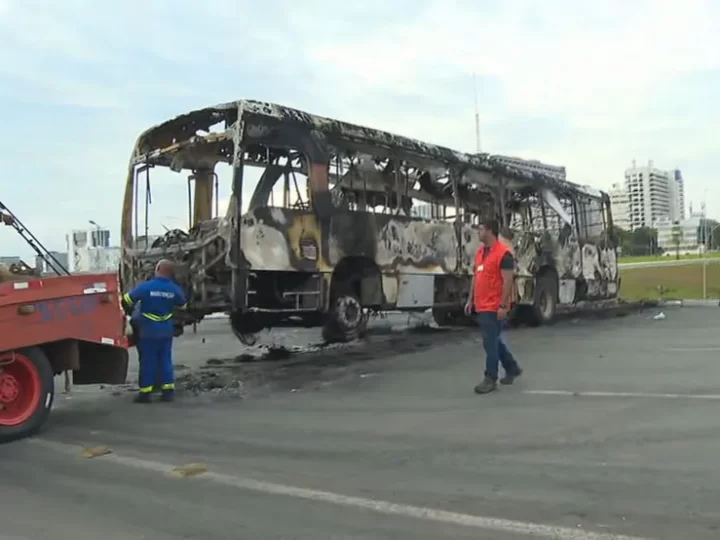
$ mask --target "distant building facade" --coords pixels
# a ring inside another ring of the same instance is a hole
[[[18,256],[0,256],[0,265],[6,266],[8,267],[14,264],[17,264],[22,262],[22,258]]]
[[[704,206],[700,213],[691,213],[688,218],[674,221],[668,218],[663,218],[657,221],[655,227],[657,231],[657,243],[659,248],[663,249],[666,255],[671,255],[677,252],[684,254],[704,253],[709,246],[711,236],[717,222],[706,217]]]
[[[68,270],[72,273],[103,272],[115,272],[119,269],[120,257],[120,248],[110,246],[110,230],[99,227],[85,230],[79,229],[71,231],[66,237],[68,262]]]
[[[614,226],[624,230],[631,230],[631,225],[629,201],[629,195],[625,188],[624,184],[618,183],[613,184],[609,194],[611,205],[611,210]]]
[[[625,172],[624,188],[627,195],[627,210],[630,230],[646,227],[654,228],[656,223],[660,223],[681,221],[685,219],[685,186],[681,171],[677,169],[669,171],[657,169],[651,160],[647,166],[637,166],[636,161]],[[620,195],[615,196],[620,201]]]
[[[40,256],[36,256],[35,261],[35,268],[40,271],[40,273],[44,275],[46,274],[55,275],[55,273],[51,266]],[[69,263],[68,252],[63,252],[51,251],[49,252],[64,268],[69,270]]]

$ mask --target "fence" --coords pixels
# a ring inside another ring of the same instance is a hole
[[[620,264],[619,270],[621,279],[620,292],[620,297],[629,300],[654,299],[720,299],[720,258],[700,258],[676,260],[672,258],[665,258],[655,261],[650,261]]]

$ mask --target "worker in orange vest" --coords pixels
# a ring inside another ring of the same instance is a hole
[[[512,384],[515,379],[521,375],[522,371],[500,335],[511,307],[513,295],[515,264],[511,249],[508,245],[498,240],[499,226],[497,220],[486,220],[479,227],[479,238],[483,245],[476,252],[474,263],[474,271],[468,301],[465,308],[468,315],[473,315],[481,330],[486,359],[485,379],[475,387],[475,393],[484,394],[494,391],[497,386],[499,364],[503,366],[506,375],[500,380],[501,384]]]

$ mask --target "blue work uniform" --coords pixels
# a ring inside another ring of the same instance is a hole
[[[173,310],[177,308],[184,309],[187,301],[184,293],[180,287],[169,278],[157,276],[140,284],[134,289],[124,295],[123,300],[130,306],[134,307],[139,302],[140,306],[137,318],[140,334],[137,345],[140,361],[139,387],[140,394],[151,394],[159,370],[160,382],[163,392],[172,392],[174,388],[174,375],[172,355],[173,329]]]

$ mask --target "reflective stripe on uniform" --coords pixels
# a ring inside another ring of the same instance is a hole
[[[147,393],[152,393],[154,387],[152,385],[150,386],[140,387],[139,390],[139,392],[144,394]]]
[[[134,303],[132,299],[129,294],[130,293],[126,293],[123,295],[123,299],[127,304],[131,305]]]
[[[141,315],[151,321],[156,322],[164,322],[170,320],[172,317],[172,313],[162,316],[150,313],[142,313]]]
[[[174,383],[170,383],[166,384],[163,384],[161,388],[163,391],[174,390],[175,388],[175,387]]]

